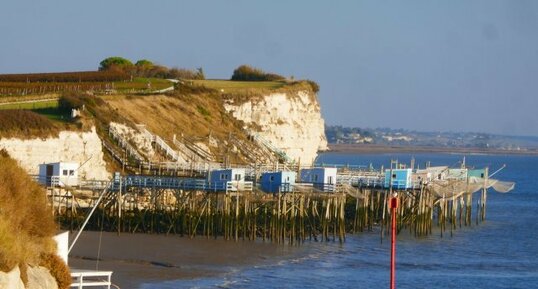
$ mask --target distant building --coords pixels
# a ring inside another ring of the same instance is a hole
[[[302,169],[300,177],[301,182],[306,183],[312,183],[314,188],[326,192],[334,192],[336,189],[336,182],[337,168],[313,168],[311,169]]]
[[[261,189],[265,192],[271,193],[284,192],[282,193],[288,192],[292,192],[294,186],[296,181],[296,172],[288,171],[283,171],[279,172],[268,172],[262,174],[260,183],[261,185]]]
[[[57,162],[55,163],[45,163],[39,165],[39,182],[47,186],[77,186],[79,183],[78,176],[78,172],[79,164],[70,162]]]

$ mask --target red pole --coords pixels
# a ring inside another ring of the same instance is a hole
[[[391,251],[390,284],[390,289],[395,289],[395,267],[396,239],[396,210],[398,206],[398,200],[396,196],[396,194],[394,194],[394,196],[390,198],[390,205],[392,221],[391,246]]]

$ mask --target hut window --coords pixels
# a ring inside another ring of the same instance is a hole
[[[222,180],[226,180],[227,179],[227,175],[225,174],[220,174],[220,179]]]
[[[314,175],[313,177],[313,181],[316,182],[318,181],[318,175]]]
[[[272,174],[269,178],[269,179],[272,183],[275,179],[275,178]]]
[[[70,176],[74,176],[74,170],[69,170],[69,174]]]
[[[289,181],[290,179],[289,175],[288,177],[287,175],[286,180]]]
[[[484,173],[481,173],[481,178],[484,178]]]
[[[394,179],[398,176],[395,174],[393,174],[392,177]]]
[[[241,175],[239,174],[235,174],[234,179],[234,180],[239,181],[241,180]]]
[[[68,175],[68,170],[63,170],[63,175],[66,176]]]
[[[440,173],[438,176],[439,181],[440,179],[441,181],[442,176]]]

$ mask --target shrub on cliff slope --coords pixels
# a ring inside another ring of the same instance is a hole
[[[71,93],[65,93],[60,97],[59,102],[59,106],[62,110],[70,112],[72,108],[73,109],[78,109],[82,107],[83,105],[83,101],[79,98],[77,94]]]
[[[52,237],[56,231],[56,226],[50,208],[47,203],[45,191],[27,175],[26,171],[19,167],[16,161],[10,158],[5,150],[0,150],[0,270],[9,271],[19,264],[22,268],[28,264],[33,266],[45,263],[54,263],[51,271],[66,272],[65,264],[56,262],[49,262],[45,257],[55,253],[56,248]],[[23,280],[27,279],[22,275]],[[60,278],[65,280],[65,276]],[[59,288],[68,288],[64,286]]]
[[[320,88],[318,84],[314,81],[310,80],[306,80],[306,84],[307,83],[310,85],[313,92],[318,93]]]

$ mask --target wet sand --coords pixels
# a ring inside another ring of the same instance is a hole
[[[136,288],[143,283],[168,280],[187,279],[221,275],[228,273],[233,269],[241,268],[246,266],[266,264],[278,260],[292,258],[306,254],[307,246],[294,246],[248,241],[226,241],[222,239],[207,239],[202,237],[191,239],[187,237],[122,233],[119,237],[117,233],[102,232],[83,232],[69,257],[69,264],[71,268],[95,270],[97,265],[99,270],[107,270],[114,271],[112,277],[113,283],[122,288]],[[101,239],[101,248],[99,257],[99,239]],[[76,234],[72,232],[71,239]]]

